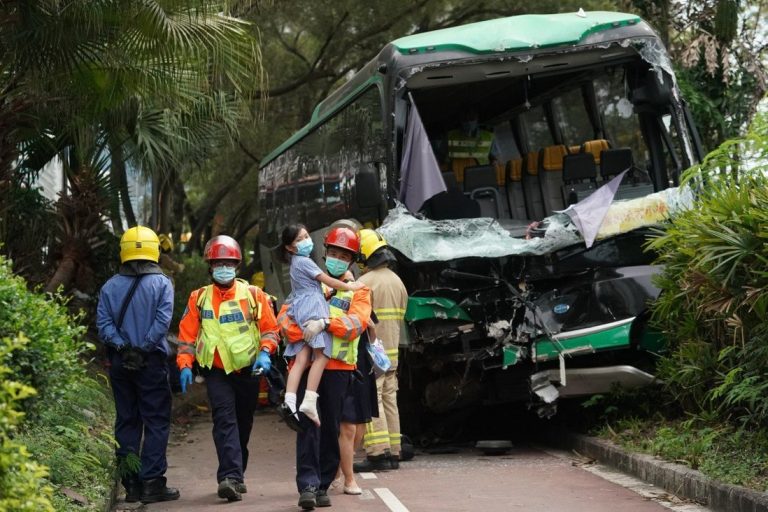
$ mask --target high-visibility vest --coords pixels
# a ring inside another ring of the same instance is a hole
[[[212,300],[213,285],[205,286],[197,303],[200,312],[201,324],[196,342],[196,358],[201,367],[212,368],[214,355],[217,350],[227,374],[248,366],[255,360],[260,342],[260,331],[258,325],[261,315],[261,304],[257,302],[245,281],[237,279],[235,283],[236,289],[234,298],[220,303],[218,319],[215,315]],[[250,306],[249,311],[245,314],[240,305],[242,299],[247,299]]]
[[[489,161],[489,154],[491,150],[493,139],[493,133],[479,128],[475,137],[465,133],[461,130],[451,130],[448,134],[448,155],[450,159],[463,158],[476,158],[479,164],[487,164]]]
[[[354,317],[346,317],[354,292],[338,290],[329,302],[329,312],[331,318],[335,318],[344,317],[344,323],[349,323],[348,328],[348,332],[352,331],[356,326],[359,330],[360,325],[355,325],[358,320]],[[331,358],[340,360],[350,365],[356,365],[359,339],[359,336],[351,340],[332,335]]]

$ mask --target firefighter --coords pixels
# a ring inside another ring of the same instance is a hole
[[[224,234],[213,238],[205,245],[204,254],[213,283],[191,293],[179,327],[179,348],[177,357],[182,393],[192,382],[192,366],[196,359],[205,378],[213,422],[213,437],[218,459],[218,496],[229,501],[240,501],[247,489],[243,480],[248,461],[248,444],[259,393],[258,378],[254,373],[268,372],[271,367],[270,354],[275,352],[279,338],[276,320],[267,295],[259,288],[235,277],[242,258],[241,248],[234,239]]]
[[[354,465],[355,472],[365,472],[399,468],[401,445],[400,422],[397,401],[398,382],[397,377],[398,349],[405,333],[404,318],[408,300],[406,288],[400,278],[390,268],[396,260],[382,236],[372,229],[364,229],[359,232],[360,240],[360,260],[364,267],[363,274],[359,280],[370,288],[373,311],[378,320],[376,327],[376,335],[381,341],[392,364],[390,369],[376,379],[379,416],[367,424],[364,439],[366,459]]]
[[[460,128],[449,131],[447,136],[448,154],[449,159],[474,158],[479,165],[487,165],[489,161],[494,159],[492,154],[493,138],[493,133],[484,129],[479,126],[478,117],[478,112],[474,107],[470,107],[465,110],[463,121]]]
[[[331,502],[327,492],[335,477],[340,460],[339,441],[339,426],[345,398],[356,368],[359,338],[366,329],[370,320],[371,310],[369,289],[363,288],[356,291],[336,291],[329,301],[330,318],[311,320],[301,327],[295,324],[287,313],[288,307],[284,304],[278,316],[281,330],[288,343],[310,339],[325,329],[332,335],[331,357],[323,373],[318,390],[318,410],[322,425],[318,427],[303,414],[299,413],[301,431],[297,433],[296,458],[296,483],[300,495],[298,505],[305,510],[330,506]],[[346,227],[336,227],[329,230],[325,240],[326,254],[326,267],[330,275],[338,278],[344,275],[355,258],[359,248],[357,233]],[[308,371],[304,372],[296,397],[300,403],[306,389]]]
[[[165,274],[174,282],[174,278],[177,273],[181,273],[184,269],[184,265],[175,261],[171,254],[172,254],[174,247],[172,239],[169,235],[161,234],[158,236],[160,247],[160,255],[158,263]]]
[[[127,502],[141,501],[147,503],[179,499],[180,494],[177,489],[167,487],[165,475],[167,468],[166,452],[171,418],[171,391],[169,386],[167,358],[170,352],[166,336],[170,325],[173,306],[173,291],[170,280],[164,275],[158,264],[159,254],[159,239],[150,228],[139,226],[128,229],[120,239],[120,271],[105,283],[100,292],[96,320],[100,339],[105,343],[110,364],[109,375],[116,408],[115,437],[118,445],[116,450]],[[140,457],[141,464],[139,473],[134,470],[130,457]]]

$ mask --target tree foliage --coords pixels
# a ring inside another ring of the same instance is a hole
[[[247,114],[246,101],[261,82],[260,49],[244,21],[224,15],[226,2],[210,0],[150,2],[127,0],[39,0],[4,3],[0,27],[0,138],[4,142],[0,156],[0,185],[5,189],[37,172],[56,155],[62,160],[70,188],[57,209],[60,229],[52,234],[57,238],[58,268],[47,285],[49,290],[70,284],[79,267],[87,264],[95,241],[105,236],[102,217],[111,218],[113,231],[122,231],[119,197],[129,222],[134,220],[125,179],[126,167],[133,166],[152,176],[163,176],[176,167],[206,158],[224,142],[233,139]],[[13,238],[1,241],[11,247]],[[19,207],[3,204],[3,209]]]
[[[654,319],[662,328],[672,344],[670,355],[662,363],[660,375],[688,411],[718,415],[723,418],[735,418],[753,425],[763,424],[768,417],[768,382],[764,370],[768,363],[768,321],[768,249],[768,117],[759,114],[744,137],[725,142],[699,165],[687,171],[684,180],[697,189],[696,207],[677,216],[666,231],[649,245],[660,254],[659,263],[665,265],[658,284],[664,291],[654,307]]]
[[[688,2],[677,0],[623,0],[622,7],[637,12],[649,21],[660,32],[676,65],[677,76],[683,96],[690,106],[706,148],[715,148],[726,139],[737,137],[747,129],[760,101],[768,89],[768,46],[766,42],[766,3],[762,0],[706,0],[698,2]]]

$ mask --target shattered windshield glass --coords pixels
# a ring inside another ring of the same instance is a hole
[[[377,231],[386,239],[388,244],[414,262],[443,261],[469,257],[482,257],[491,258],[512,255],[526,256],[547,254],[578,243],[583,243],[583,237],[567,215],[559,212],[546,218],[538,225],[544,236],[517,237],[495,219],[487,218],[477,218],[435,221],[414,216],[401,204],[390,211],[383,224]],[[659,224],[677,212],[687,208],[692,204],[693,195],[689,188],[672,188],[637,199],[615,202],[608,208],[597,235],[597,241],[643,227]]]

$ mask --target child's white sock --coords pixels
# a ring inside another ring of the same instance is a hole
[[[317,399],[319,395],[315,391],[306,390],[304,398],[299,408],[299,411],[305,414],[310,420],[314,422],[316,426],[320,427],[320,420],[317,412],[316,405]]]
[[[296,408],[297,397],[296,393],[286,392],[284,398],[284,402],[289,407],[292,414],[295,414],[297,409]]]

